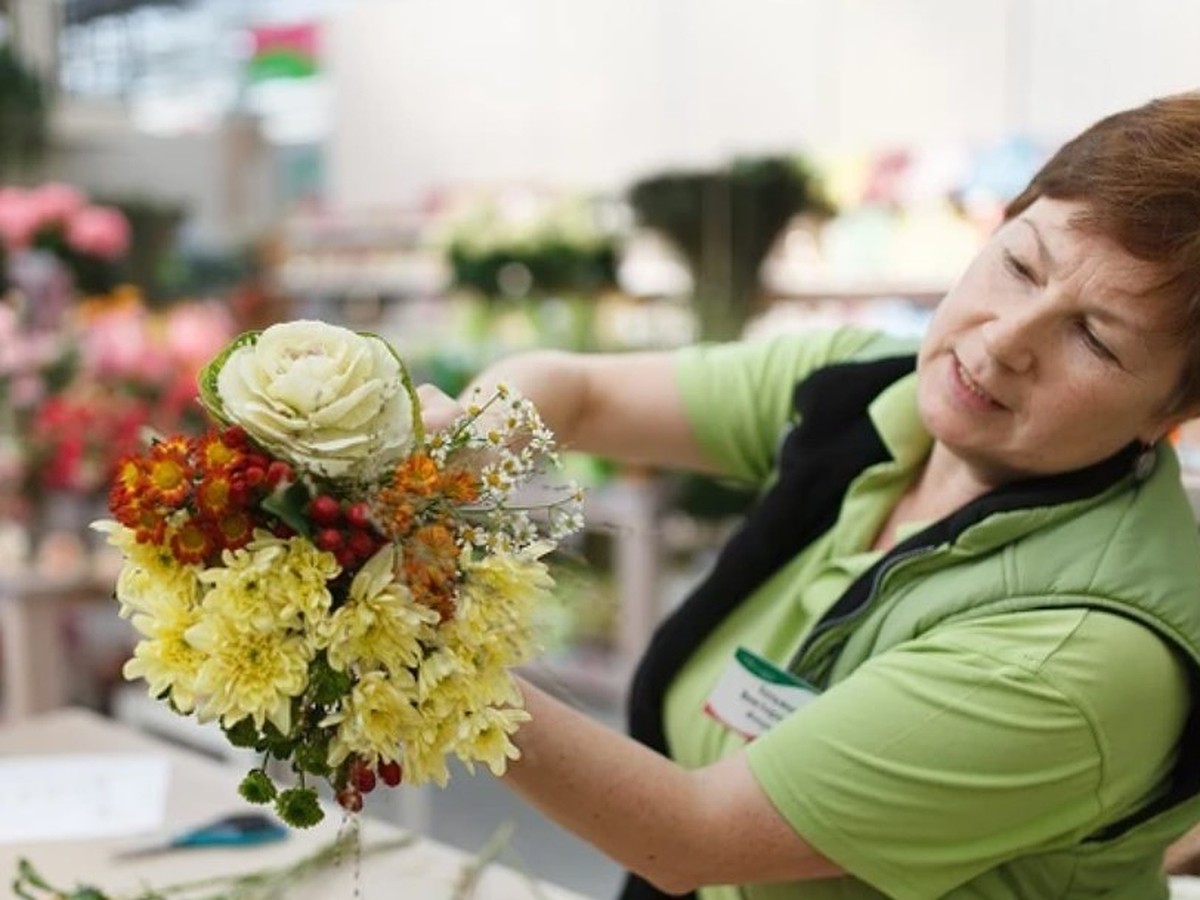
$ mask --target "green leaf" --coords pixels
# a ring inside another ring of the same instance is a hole
[[[238,791],[248,802],[258,804],[266,804],[276,799],[278,793],[275,785],[266,772],[260,769],[254,769],[247,774],[239,785]]]
[[[252,748],[256,747],[260,739],[259,733],[255,726],[251,717],[247,716],[232,726],[224,728],[226,736],[232,746],[243,748]]]
[[[347,695],[353,685],[353,680],[348,673],[335,670],[328,662],[326,654],[323,652],[314,658],[309,670],[310,689],[313,703],[319,705],[330,705]]]
[[[201,402],[212,417],[225,424],[231,424],[225,412],[217,387],[218,377],[228,358],[233,352],[247,345],[252,346],[256,343],[261,333],[260,331],[251,331],[239,335],[202,369],[198,378],[198,388]]]
[[[294,763],[297,768],[305,772],[322,777],[328,775],[330,771],[330,767],[328,763],[328,740],[316,738],[308,742],[301,743],[296,749],[294,756]]]
[[[308,539],[312,539],[312,524],[303,512],[311,498],[308,489],[300,480],[292,482],[284,491],[275,490],[260,503],[261,508],[274,515],[299,534]]]
[[[412,426],[415,445],[419,446],[423,445],[425,436],[420,402],[413,382],[403,359],[396,350],[388,341],[376,334],[369,332],[358,332],[360,336],[381,341],[399,365],[402,385],[409,397],[411,404]]]
[[[109,900],[109,896],[92,887],[84,886],[77,889],[70,894],[68,900]]]
[[[298,742],[297,738],[281,733],[272,723],[266,722],[263,732],[263,737],[265,738],[267,751],[276,758],[282,760],[290,758]]]
[[[35,887],[53,891],[56,889],[46,882],[33,866],[27,858],[21,857],[18,863],[18,874],[20,879]]]
[[[296,828],[306,828],[314,826],[325,817],[319,803],[316,791],[310,788],[291,788],[280,793],[275,804],[276,811],[283,821]]]

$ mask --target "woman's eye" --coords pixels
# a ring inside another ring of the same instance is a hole
[[[1031,283],[1035,282],[1035,276],[1033,270],[1026,264],[1009,251],[1004,251],[1004,263],[1006,268],[1017,277],[1024,281]]]
[[[1083,339],[1088,348],[1098,356],[1108,361],[1117,362],[1117,358],[1113,352],[1104,344],[1085,322],[1081,322],[1077,325],[1080,331]]]

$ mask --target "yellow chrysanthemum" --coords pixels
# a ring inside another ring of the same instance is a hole
[[[510,738],[522,723],[530,720],[530,716],[524,709],[514,708],[495,709],[489,707],[467,717],[461,722],[454,752],[472,773],[476,761],[487,765],[496,777],[503,776],[509,760],[517,760],[521,754]]]
[[[167,691],[175,707],[182,713],[189,713],[195,708],[197,699],[196,684],[199,671],[205,659],[204,654],[191,645],[184,635],[197,622],[197,607],[178,603],[173,607],[163,602],[156,617],[140,613],[134,616],[133,623],[148,638],[139,642],[135,648],[133,658],[127,661],[123,668],[124,677],[130,681],[140,677],[147,682],[151,697],[158,697]]]
[[[236,618],[251,627],[261,630],[294,628],[308,630],[311,639],[316,637],[315,625],[327,616],[333,600],[327,583],[340,572],[334,555],[318,549],[304,538],[279,539],[259,530],[252,542],[244,548],[223,553],[222,566],[205,570],[199,577],[213,588],[205,599],[205,606],[211,613]]]
[[[445,788],[450,776],[446,758],[452,751],[459,732],[459,721],[445,719],[438,721],[426,721],[404,741],[402,762],[405,782],[414,786],[431,783]]]
[[[166,546],[136,542],[134,531],[114,521],[107,520],[95,523],[94,528],[108,534],[108,543],[121,551],[126,559],[117,578],[115,594],[121,605],[119,613],[125,619],[138,612],[156,614],[156,608],[164,598],[173,598],[188,607],[199,602],[202,586],[198,578],[199,567],[179,564]]]
[[[340,672],[353,667],[362,673],[383,667],[391,671],[418,665],[423,655],[422,643],[433,640],[439,617],[436,611],[416,603],[407,588],[394,577],[395,550],[389,543],[379,550],[356,575],[349,589],[346,602],[331,615],[323,630],[322,643],[328,647],[328,659],[331,666]]]
[[[357,682],[343,701],[342,708],[322,721],[322,726],[337,725],[336,733],[330,744],[329,764],[336,766],[353,754],[373,765],[380,759],[396,759],[398,745],[406,734],[417,732],[423,727],[415,706],[416,682],[406,669],[391,675],[378,671],[365,674]]]
[[[428,656],[418,672],[418,694],[422,716],[424,720],[459,719],[465,715],[490,705],[519,705],[522,698],[506,666],[480,667],[470,657],[471,648],[445,647]]]
[[[277,629],[257,629],[243,620],[219,614],[210,609],[206,598],[200,621],[186,632],[186,640],[206,656],[197,676],[196,687],[203,699],[198,712],[202,720],[218,719],[228,727],[249,716],[260,730],[268,720],[283,733],[289,733],[291,722],[291,699],[303,692],[307,685],[307,669],[312,657],[311,645],[300,635]]]
[[[446,632],[446,643],[479,667],[508,666],[524,663],[534,655],[538,642],[536,619],[537,610],[549,601],[554,583],[547,568],[538,558],[549,546],[535,545],[525,552],[492,555],[477,561],[464,560],[465,577],[460,588],[456,617]]]

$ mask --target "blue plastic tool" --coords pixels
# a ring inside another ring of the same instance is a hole
[[[178,850],[211,847],[250,847],[282,840],[287,836],[287,829],[269,816],[258,813],[240,813],[226,816],[183,832],[163,843],[124,851],[117,854],[118,859],[138,858]]]

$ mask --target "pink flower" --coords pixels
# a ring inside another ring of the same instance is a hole
[[[83,207],[73,214],[67,222],[66,235],[67,244],[77,252],[94,256],[111,261],[120,258],[127,252],[130,241],[130,229],[126,217],[116,208],[100,206]]]
[[[85,207],[86,203],[84,195],[72,186],[62,183],[50,182],[33,189],[29,194],[29,199],[39,215],[39,226],[50,225],[68,220]]]
[[[231,316],[227,308],[215,302],[179,304],[166,313],[165,342],[170,354],[188,375],[195,376],[208,360],[214,357],[232,338],[235,330]]]
[[[101,380],[130,379],[151,384],[169,376],[171,367],[168,355],[152,333],[148,314],[140,304],[108,309],[94,315],[88,322],[82,338],[83,371]]]

